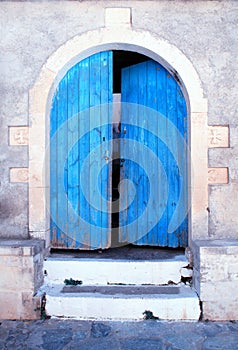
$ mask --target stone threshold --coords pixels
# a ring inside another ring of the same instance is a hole
[[[162,294],[167,295],[180,294],[180,288],[176,286],[153,286],[149,285],[143,286],[134,286],[130,285],[118,286],[113,286],[66,286],[62,289],[61,293],[79,293],[82,295],[87,293],[91,293],[105,295],[129,295],[133,296],[134,295],[140,296],[143,295],[160,295]]]

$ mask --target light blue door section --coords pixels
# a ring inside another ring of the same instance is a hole
[[[112,102],[112,52],[100,52],[81,61],[70,69],[60,82],[53,99],[50,121],[50,134],[51,138],[50,153],[50,202],[51,224],[51,243],[53,247],[79,249],[94,249],[110,247],[111,215],[108,211],[107,202],[110,198],[111,188],[110,184],[111,172],[111,163],[106,162],[111,153],[111,147],[108,141],[112,139],[111,109],[108,104]]]
[[[121,191],[121,202],[119,218],[119,241],[142,245],[176,247],[187,246],[188,234],[188,195],[187,162],[188,153],[187,148],[187,112],[185,100],[179,85],[174,77],[162,66],[154,61],[151,60],[123,69],[121,87],[122,94],[121,139],[121,181],[123,193]]]

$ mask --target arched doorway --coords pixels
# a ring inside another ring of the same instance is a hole
[[[189,170],[190,185],[191,213],[188,217],[189,223],[189,245],[192,240],[206,236],[208,229],[208,214],[207,210],[208,204],[207,157],[207,101],[204,97],[199,77],[191,62],[178,48],[164,40],[154,33],[142,30],[139,31],[131,28],[122,28],[118,31],[102,28],[78,35],[57,49],[50,57],[42,68],[36,81],[29,93],[29,120],[30,124],[29,133],[29,231],[31,237],[45,239],[47,248],[50,244],[49,191],[49,180],[46,169],[49,168],[47,146],[49,142],[48,136],[50,113],[52,98],[57,85],[69,68],[81,60],[99,51],[111,50],[115,49],[136,51],[146,55],[152,59],[161,63],[170,71],[177,73],[182,83],[182,88],[189,111],[190,126],[189,131],[191,151],[191,157],[193,164],[199,164],[199,169],[195,168],[192,173],[192,166]]]
[[[69,69],[60,82],[54,94],[50,118],[51,141],[50,146],[50,177],[51,243],[53,247],[87,249],[106,248],[131,243],[138,245],[167,246],[172,247],[186,246],[188,238],[188,154],[187,139],[188,123],[186,102],[181,89],[181,83],[177,74],[171,73],[162,65],[146,56],[134,52],[114,50],[99,52],[85,58]],[[111,104],[115,98],[122,103]],[[117,190],[120,181],[120,196]]]

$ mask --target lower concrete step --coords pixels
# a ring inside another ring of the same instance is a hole
[[[44,263],[44,268],[46,276],[46,282],[53,284],[63,284],[65,279],[73,278],[73,279],[82,281],[84,285],[91,285],[126,284],[130,285],[147,284],[161,285],[171,283],[169,282],[179,283],[181,279],[181,269],[189,264],[185,256],[181,254],[172,259],[142,260],[131,260],[99,259],[83,259],[61,258],[48,258]]]
[[[151,311],[154,316],[162,320],[198,320],[200,316],[200,309],[199,300],[195,291],[189,286],[182,284],[175,286],[85,286],[66,286],[58,284],[56,285],[49,285],[42,288],[41,293],[46,293],[46,314],[52,317],[58,317],[93,320],[139,320],[143,319],[145,311]]]

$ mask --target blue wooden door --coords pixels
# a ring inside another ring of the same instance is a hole
[[[107,206],[107,200],[111,197],[110,190],[111,166],[108,160],[111,153],[111,147],[108,141],[112,139],[111,120],[111,112],[108,103],[112,102],[112,52],[101,52],[86,58],[71,68],[60,82],[53,98],[50,120],[50,133],[51,137],[50,154],[50,201],[51,223],[51,242],[53,247],[88,249],[106,248],[110,246],[111,218]]]
[[[138,245],[164,246],[173,247],[186,246],[188,234],[187,206],[188,198],[187,163],[187,115],[185,99],[175,78],[163,67],[155,61],[150,60],[139,64],[131,66],[122,70],[122,86],[121,148],[121,175],[122,187],[120,191],[121,201],[119,220],[119,241],[128,242]]]

